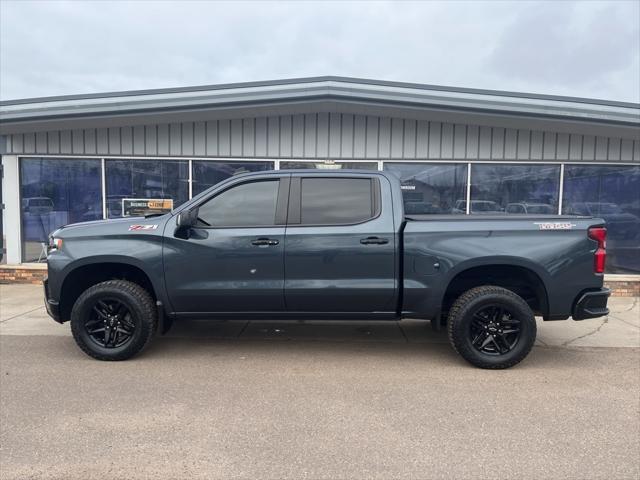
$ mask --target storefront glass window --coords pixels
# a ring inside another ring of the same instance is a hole
[[[368,170],[378,170],[377,162],[340,162],[326,163],[322,161],[307,162],[285,161],[280,161],[280,169],[345,169]]]
[[[192,192],[194,196],[216,184],[232,176],[237,175],[242,173],[273,170],[274,166],[274,162],[228,162],[206,161],[192,161],[193,171],[193,175],[192,179],[193,183]]]
[[[61,226],[72,223],[102,219],[101,168],[100,160],[86,159],[66,159],[22,158],[20,162],[20,182],[22,237],[22,256],[24,262],[46,261],[46,248],[49,234]]]
[[[142,213],[145,208],[130,208],[137,199],[139,203],[148,200],[167,200],[167,202],[156,202],[158,212],[173,209],[189,199],[189,188],[188,184],[189,174],[188,170],[189,166],[188,161],[180,160],[113,160],[107,159],[105,163],[107,203],[108,218],[116,218],[125,215],[134,215]],[[154,206],[150,205],[146,211],[155,211]]]
[[[436,214],[465,213],[466,184],[467,180],[467,164],[445,164],[393,163],[389,162],[384,164],[384,170],[396,175],[401,181],[405,210],[406,214]]]
[[[471,203],[470,214],[558,214],[558,204],[560,169],[560,165],[513,165],[491,164],[473,164],[471,172]]]
[[[596,216],[605,220],[607,228],[607,257],[606,272],[611,273],[640,273],[640,167],[636,166],[565,165],[562,213],[581,215]]]

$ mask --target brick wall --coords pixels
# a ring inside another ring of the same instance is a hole
[[[42,264],[40,265],[24,265],[14,266],[0,265],[0,283],[25,283],[40,284],[46,273],[46,265]],[[623,277],[618,279],[610,277],[605,279],[605,286],[611,288],[614,296],[627,297],[640,296],[640,277],[621,276]]]
[[[40,284],[47,271],[46,269],[46,265],[21,265],[17,266],[5,265],[0,265],[0,284],[15,283],[30,284]]]

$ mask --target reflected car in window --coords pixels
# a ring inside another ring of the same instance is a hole
[[[569,205],[565,213],[569,214],[589,216],[598,216],[602,218],[606,221],[611,240],[622,239],[632,239],[640,237],[640,218],[632,213],[626,212],[616,204],[611,202],[576,202]]]
[[[504,213],[504,210],[496,202],[485,200],[473,200],[470,204],[471,208],[470,209],[470,214],[489,214]],[[463,200],[457,200],[455,205],[453,209],[452,208],[452,213],[466,213],[467,202]]]
[[[505,208],[506,213],[513,214],[553,214],[557,213],[557,209],[554,210],[553,206],[547,204],[541,203],[526,203],[511,203],[507,205],[506,210]]]
[[[29,198],[24,198],[22,201],[23,212],[34,215],[40,215],[47,214],[53,211],[54,205],[52,199],[48,197],[33,197]]]

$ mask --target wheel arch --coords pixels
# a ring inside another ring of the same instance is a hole
[[[87,258],[74,262],[65,268],[60,289],[60,313],[63,321],[69,320],[71,311],[75,302],[82,292],[94,285],[108,280],[119,279],[128,280],[141,286],[149,292],[155,302],[162,299],[160,285],[154,280],[154,276],[149,274],[141,263],[134,258],[117,256]]]
[[[513,292],[524,298],[534,312],[544,317],[549,316],[548,274],[541,266],[521,257],[490,257],[492,258],[475,259],[468,262],[463,262],[450,271],[441,294],[440,304],[441,310],[441,318],[446,321],[446,314],[457,297],[466,291],[477,286],[488,285],[500,286]]]

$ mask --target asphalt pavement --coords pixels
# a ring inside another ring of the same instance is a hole
[[[57,325],[45,315],[38,286],[0,285],[0,479],[50,478],[70,479],[145,478],[462,478],[521,478],[640,479],[640,308],[638,299],[611,299],[612,313],[604,319],[539,323],[539,340],[527,360],[506,371],[485,371],[471,367],[453,352],[442,333],[433,332],[425,322],[405,321],[399,323],[345,322],[191,322],[180,325],[134,360],[116,363],[98,362],[82,354],[70,337],[68,325]]]

